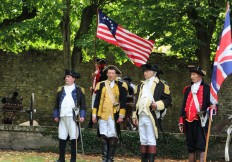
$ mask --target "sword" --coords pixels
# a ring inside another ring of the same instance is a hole
[[[80,122],[79,122],[80,116],[80,112],[79,114],[80,108],[79,106],[75,106],[73,109],[75,116],[74,117],[74,121],[79,123],[78,126],[79,126],[80,132],[81,144],[82,150],[82,154],[84,154],[83,140],[82,135],[81,126]],[[78,137],[76,140],[76,154],[77,152],[77,141]],[[78,127],[76,127],[76,136],[78,134],[77,131],[78,131]]]

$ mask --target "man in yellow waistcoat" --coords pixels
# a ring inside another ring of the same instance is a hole
[[[162,82],[157,76],[162,71],[155,65],[150,64],[141,65],[144,73],[144,77],[146,80],[140,83],[137,88],[135,106],[132,117],[134,124],[139,126],[140,143],[141,143],[140,149],[141,153],[141,162],[152,162],[155,160],[156,150],[156,141],[158,137],[157,120],[159,111],[163,110],[171,105],[171,100],[172,102],[169,86]]]
[[[127,92],[128,88],[126,83],[118,80],[116,81],[117,75],[121,73],[119,69],[116,66],[110,65],[106,67],[106,71],[108,79],[97,84],[95,89],[96,93],[96,96],[92,113],[92,119],[93,123],[99,123],[98,132],[102,142],[102,158],[103,162],[109,162],[114,161],[114,155],[117,147],[118,141],[120,134],[120,123],[122,123],[125,116],[126,110],[126,100]]]

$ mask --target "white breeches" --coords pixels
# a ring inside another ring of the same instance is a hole
[[[113,120],[110,116],[108,120],[105,120],[99,119],[98,124],[99,122],[99,128],[100,134],[104,134],[105,136],[109,138],[110,137],[117,137],[116,129],[115,124],[114,118]]]
[[[139,132],[141,145],[156,145],[156,141],[155,137],[154,128],[151,120],[149,116],[147,115],[139,115]]]
[[[63,116],[65,117],[60,117],[59,123],[58,134],[59,139],[66,140],[69,134],[70,138],[70,140],[74,139],[78,139],[77,138],[79,134],[79,130],[77,125],[75,121],[74,121],[72,116]]]

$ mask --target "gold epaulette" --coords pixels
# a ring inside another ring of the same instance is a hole
[[[170,94],[170,91],[169,86],[167,82],[161,79],[160,80],[164,85],[164,93],[166,94]]]
[[[124,87],[128,92],[128,86],[126,82],[122,82],[122,87]]]
[[[164,93],[166,94],[170,94],[170,90],[168,85],[166,84],[164,84]]]
[[[85,88],[81,87],[80,88],[82,93],[85,94]]]
[[[59,87],[58,86],[57,92],[60,92],[61,91],[63,86]]]

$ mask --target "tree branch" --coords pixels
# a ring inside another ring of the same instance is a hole
[[[0,23],[0,29],[7,27],[15,23],[17,23],[21,22],[25,20],[34,18],[37,14],[37,9],[34,7],[31,12],[28,7],[25,5],[23,5],[22,10],[22,11],[21,15],[18,16],[14,18],[10,19],[4,19],[2,23]]]
[[[75,36],[74,41],[74,47],[73,49],[71,62],[72,64],[72,68],[75,68],[77,61],[81,62],[82,61],[82,57],[81,48],[76,46],[75,47],[75,42],[79,40],[77,39],[80,39],[81,35],[88,33],[89,28],[92,22],[92,19],[95,14],[96,14],[97,8],[99,6],[93,5],[89,5],[91,6],[86,7],[82,12],[81,22],[80,27]]]

